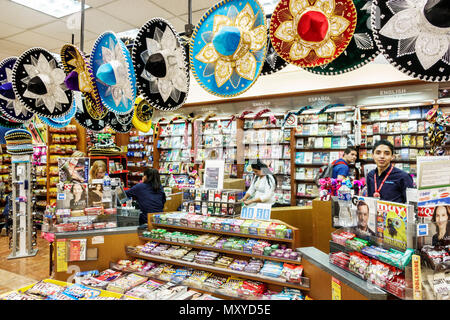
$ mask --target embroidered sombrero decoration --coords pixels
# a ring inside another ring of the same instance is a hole
[[[337,58],[346,48],[350,41],[355,30],[357,17],[355,7],[352,0],[281,0],[276,7],[271,17],[270,30],[271,43],[276,51],[282,58],[291,63],[301,67],[312,67],[322,65],[330,62]]]
[[[12,120],[7,118],[2,112],[0,116],[0,126],[8,128],[18,128],[23,127],[24,124],[19,122],[16,122]]]
[[[119,39],[123,42],[131,56],[135,40],[134,38],[128,36],[119,37],[121,38]]]
[[[12,72],[14,65],[17,60],[17,57],[10,57],[5,59],[0,62],[0,106],[2,115],[6,118],[12,119],[15,122],[25,122],[30,121],[34,114],[26,109],[25,107],[15,95],[12,86]]]
[[[134,114],[132,119],[132,123],[134,127],[138,130],[142,132],[148,132],[152,126],[153,108],[142,96],[138,96],[135,103],[134,108]]]
[[[148,21],[139,31],[133,49],[133,61],[136,72],[137,84],[140,92],[148,102],[158,109],[168,111],[175,110],[181,107],[186,100],[189,88],[189,75],[188,66],[186,63],[185,51],[175,30],[166,20],[159,18],[155,18]]]
[[[288,62],[281,58],[274,49],[270,39],[269,28],[267,30],[267,51],[263,67],[261,73],[261,75],[268,75],[279,71],[286,67],[288,64]],[[267,25],[270,26],[270,21],[267,21]]]
[[[14,93],[23,104],[29,111],[45,117],[53,118],[63,116],[68,112],[72,105],[72,91],[66,87],[64,82],[65,78],[65,74],[59,63],[56,59],[56,56],[42,48],[36,47],[28,50],[21,55],[16,62],[13,69],[12,82]]]
[[[424,0],[408,1],[404,0],[390,1],[382,1],[374,0],[372,7],[372,27],[376,43],[385,57],[391,64],[402,72],[412,77],[427,81],[441,82],[450,81],[450,6],[448,0]]]
[[[117,114],[110,112],[108,115],[108,124],[111,128],[113,130],[119,133],[126,133],[130,131],[133,125],[132,124],[132,120],[134,113],[134,108],[132,108],[130,112],[126,114],[122,115]]]
[[[98,132],[104,129],[108,123],[108,116],[110,112],[108,112],[107,116],[102,119],[98,120],[92,118],[86,109],[89,108],[89,101],[83,97],[82,100],[81,105],[77,104],[75,118],[78,123],[83,127],[89,130]]]
[[[91,67],[94,75],[97,88],[103,105],[113,112],[119,114],[125,114],[132,110],[136,96],[136,81],[134,69],[130,54],[124,43],[112,32],[103,32],[97,39],[93,47],[90,59]]]
[[[41,121],[50,126],[56,128],[61,128],[65,127],[70,124],[70,123],[72,119],[75,115],[77,111],[77,99],[81,104],[81,93],[79,92],[74,92],[73,104],[72,107],[67,114],[61,117],[55,118],[48,118],[40,116],[39,117]]]
[[[85,98],[89,100],[92,107],[87,110],[93,119],[99,120],[106,116],[108,112],[107,108],[102,105],[100,97],[95,84],[95,79],[88,61],[80,50],[75,45],[67,44],[61,48],[61,60],[66,74],[65,83],[68,88],[74,91],[82,92]]]
[[[32,135],[28,130],[24,129],[13,129],[6,132],[4,137],[5,137],[7,153],[12,154],[31,154],[34,152],[32,142]]]
[[[355,70],[374,60],[379,53],[379,50],[375,43],[371,27],[371,0],[353,0],[357,11],[357,25],[353,37],[345,51],[334,60],[327,64],[312,68],[306,68],[304,69],[315,74],[328,75],[337,75]]]
[[[265,58],[267,46],[267,34],[266,19],[262,8],[257,0],[222,0],[206,12],[194,30],[190,45],[190,60],[191,70],[198,83],[208,92],[216,96],[229,97],[240,95],[253,85],[261,73]]]

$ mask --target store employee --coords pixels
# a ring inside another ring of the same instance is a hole
[[[368,196],[378,198],[382,200],[400,203],[406,203],[406,188],[414,188],[413,180],[411,176],[404,171],[397,168],[391,163],[394,158],[394,147],[388,140],[379,140],[374,144],[373,151],[373,157],[376,164],[377,168],[369,172],[366,179],[367,183]]]
[[[257,203],[270,203],[272,206],[275,202],[275,195],[276,181],[274,177],[270,171],[267,166],[258,159],[257,162],[251,165],[253,171],[255,175],[251,183],[250,187],[243,198],[242,197],[242,202],[246,205]]]

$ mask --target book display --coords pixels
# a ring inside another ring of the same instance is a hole
[[[127,166],[129,173],[129,188],[135,185],[141,181],[143,177],[143,173],[145,169],[153,167],[153,130],[148,131],[147,133],[143,133],[136,130],[130,131],[129,138],[129,142],[127,146]]]

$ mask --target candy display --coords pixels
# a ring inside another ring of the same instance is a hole
[[[199,189],[190,189],[183,192],[183,196],[182,211],[193,214],[197,214],[205,216],[234,216],[240,214],[241,204],[239,201],[243,196],[243,192],[234,190],[221,190]]]

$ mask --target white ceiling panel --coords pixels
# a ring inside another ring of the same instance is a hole
[[[85,29],[98,35],[105,31],[109,31],[120,32],[134,28],[132,24],[126,23],[99,10],[90,8],[90,9],[86,10],[85,15]]]
[[[86,0],[85,4],[91,7],[99,7],[106,4],[116,1],[117,0]]]
[[[0,40],[0,50],[2,54],[4,54],[8,56],[18,56],[30,48],[29,46],[20,44],[5,40]]]
[[[34,47],[42,47],[47,49],[56,47],[64,45],[64,41],[59,40],[52,38],[31,31],[27,31],[5,39],[7,40],[28,46],[29,48]]]
[[[8,24],[18,27],[26,29],[32,28],[46,23],[52,22],[58,20],[50,16],[37,11],[15,3],[6,0],[2,0],[0,3],[0,13],[1,21]]]
[[[2,38],[16,34],[24,31],[25,29],[15,26],[0,22],[0,38]]]
[[[149,20],[155,17],[160,17],[166,19],[175,16],[158,6],[146,0],[132,0],[132,6],[129,0],[119,0],[101,7],[100,10],[113,16],[121,20],[127,21],[129,23],[136,26],[141,26]]]
[[[177,16],[187,14],[188,10],[188,0],[149,0],[151,1]],[[192,10],[197,11],[203,9],[207,9],[211,7],[220,0],[192,0]]]
[[[193,12],[192,13],[192,23],[195,27],[197,25],[204,14],[205,12],[205,10],[201,10]],[[188,14],[178,17],[187,23],[188,19]]]
[[[172,26],[175,28],[176,32],[181,33],[185,31],[185,27],[186,21],[183,20],[177,17],[174,17],[167,20],[172,24]]]
[[[75,41],[79,41],[80,35],[80,30],[72,30],[68,29],[65,22],[61,21],[56,21],[49,24],[33,29],[34,32],[60,40],[66,42],[70,43],[72,38],[72,33],[76,34],[75,35]],[[90,40],[95,39],[98,35],[92,32],[85,30],[84,34],[85,40]]]

